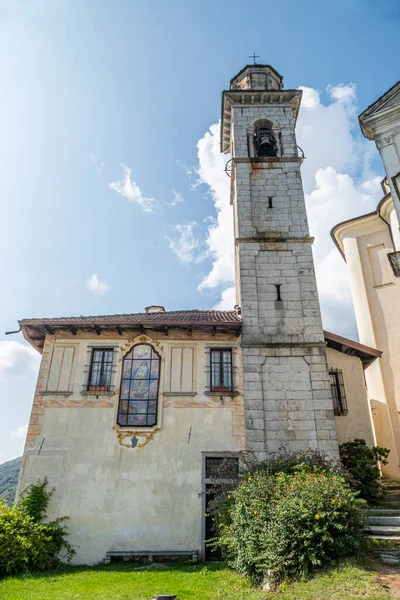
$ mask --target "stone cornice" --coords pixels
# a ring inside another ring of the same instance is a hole
[[[340,223],[333,227],[331,231],[331,236],[340,253],[346,262],[343,242],[345,237],[356,237],[367,233],[384,230],[389,226],[388,220],[393,209],[394,209],[391,194],[387,194],[380,202],[375,211],[348,220]]]
[[[262,245],[275,244],[298,243],[306,243],[313,244],[315,238],[310,236],[300,237],[285,237],[277,235],[273,237],[262,237],[260,236],[256,237],[252,237],[240,238],[242,237],[235,238],[235,244],[237,245],[243,243],[256,243]],[[275,250],[279,250],[279,248],[274,248]]]
[[[232,158],[232,162],[235,164],[243,163],[247,163],[268,164],[275,163],[296,162],[301,164],[303,162],[303,158],[298,156],[282,156],[278,157],[244,157]]]
[[[229,148],[231,124],[231,115],[233,106],[238,106],[242,108],[248,106],[253,107],[256,105],[266,106],[270,104],[279,104],[286,105],[292,108],[294,121],[296,122],[298,114],[302,94],[302,90],[224,90],[222,94],[221,139],[221,152],[229,152]]]
[[[364,110],[359,116],[359,121],[361,129],[365,137],[372,140],[375,138],[376,126],[379,122],[382,127],[387,123],[398,120],[398,112],[400,108],[400,82],[397,82],[379,98]]]

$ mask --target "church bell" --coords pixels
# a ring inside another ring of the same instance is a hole
[[[275,137],[271,129],[264,128],[258,127],[254,134],[254,142],[256,154],[257,157],[277,157],[277,145]]]

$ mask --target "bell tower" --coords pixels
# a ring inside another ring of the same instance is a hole
[[[230,82],[230,89],[222,93],[221,150],[232,155],[231,200],[234,212],[236,289],[237,303],[241,308],[243,325],[242,334],[243,368],[246,417],[247,450],[260,461],[283,448],[290,452],[313,448],[333,458],[338,458],[336,431],[314,267],[300,169],[302,158],[296,143],[295,128],[301,97],[301,90],[284,90],[281,76],[272,66],[255,64],[244,67]]]

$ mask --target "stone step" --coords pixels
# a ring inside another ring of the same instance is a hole
[[[392,483],[388,484],[384,484],[383,486],[386,491],[397,490],[397,491],[400,490],[400,483]]]
[[[400,528],[399,526],[367,525],[364,528],[365,533],[370,534],[374,536],[380,536],[400,539]]]
[[[368,537],[374,540],[380,540],[381,542],[388,541],[395,544],[395,548],[400,548],[400,536],[391,536],[376,534],[370,534],[368,531],[364,530]]]
[[[400,548],[392,548],[378,547],[374,549],[374,554],[380,558],[384,564],[399,565],[400,563]]]
[[[383,502],[395,502],[400,504],[400,493],[396,493],[387,493],[384,498]]]
[[[368,526],[385,526],[398,527],[400,533],[400,516],[379,516],[373,515],[368,517],[365,524]]]
[[[396,509],[384,508],[377,507],[373,509],[367,509],[362,512],[366,513],[366,514],[371,517],[378,516],[387,516],[400,517],[400,509]]]

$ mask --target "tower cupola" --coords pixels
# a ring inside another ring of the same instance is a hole
[[[269,65],[264,65],[255,64],[251,65],[247,65],[232,78],[230,82],[230,90],[279,90],[283,89],[283,78],[274,68]]]

